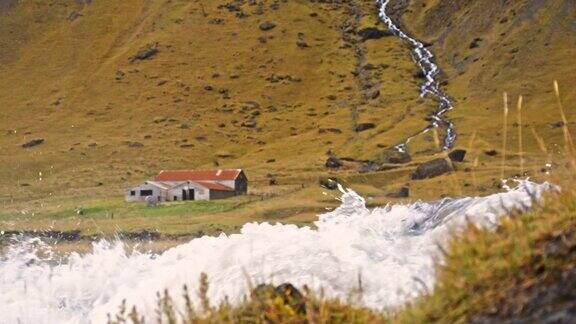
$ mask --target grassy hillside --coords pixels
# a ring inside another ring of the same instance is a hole
[[[324,167],[328,152],[359,160],[376,160],[387,154],[389,148],[427,125],[425,118],[435,104],[418,96],[419,80],[407,46],[394,37],[363,40],[358,31],[365,27],[385,28],[378,21],[374,1],[315,1],[301,0],[271,1],[169,1],[114,0],[83,1],[45,0],[19,2],[1,1],[0,10],[0,74],[0,203],[9,221],[1,222],[4,229],[57,226],[33,216],[73,210],[77,205],[108,205],[107,201],[119,198],[123,188],[147,179],[160,169],[230,167],[246,169],[252,194],[258,197],[241,214],[249,219],[279,219],[299,222],[312,220],[318,212],[334,203],[332,195],[324,196],[317,179],[333,175],[368,198],[372,205],[394,200],[385,195],[407,184],[412,198],[433,199],[446,195],[481,194],[500,189],[502,92],[509,91],[512,108],[518,94],[524,95],[524,166],[520,169],[516,109],[510,109],[507,176],[525,173],[543,179],[540,169],[551,159],[555,168],[562,166],[563,147],[555,145],[562,137],[562,128],[555,126],[560,120],[551,81],[558,78],[563,101],[575,103],[574,78],[574,7],[571,2],[553,1],[490,3],[410,1],[403,14],[403,25],[415,36],[430,42],[445,73],[446,89],[456,100],[457,108],[448,115],[456,122],[459,139],[456,145],[469,151],[465,162],[457,165],[457,173],[423,181],[412,181],[409,176],[417,164],[439,153],[433,133],[417,138],[409,148],[413,161],[402,165],[384,165],[386,171],[359,174],[358,163],[351,162],[335,172]],[[141,60],[134,57],[145,48],[155,48],[150,57]],[[356,133],[355,126],[370,121],[376,128]],[[44,139],[43,144],[28,149],[21,146],[34,139]],[[532,132],[545,139],[545,155]],[[575,110],[567,108],[568,120],[573,123]],[[477,36],[477,47],[469,48]],[[239,216],[236,211],[225,216]]]

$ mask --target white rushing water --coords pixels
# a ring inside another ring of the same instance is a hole
[[[434,62],[434,55],[426,47],[423,43],[413,38],[399,28],[388,14],[388,7],[390,0],[376,0],[379,7],[379,16],[390,31],[395,35],[407,43],[412,47],[412,56],[425,77],[425,82],[421,85],[420,92],[422,97],[429,96],[437,101],[438,105],[435,111],[429,116],[430,124],[426,129],[410,137],[403,143],[396,147],[401,151],[405,151],[408,143],[416,136],[420,134],[425,133],[434,128],[440,127],[444,129],[446,133],[443,142],[443,147],[446,151],[454,145],[456,139],[456,135],[453,122],[448,119],[444,116],[446,112],[453,109],[453,104],[449,96],[443,92],[437,79],[439,72],[439,68]]]
[[[543,192],[556,189],[551,185],[520,182],[517,188],[487,197],[445,199],[433,202],[419,202],[410,205],[397,205],[370,210],[365,207],[364,199],[351,191],[343,193],[341,206],[333,211],[320,216],[316,223],[317,229],[292,225],[246,223],[240,234],[202,237],[166,251],[159,255],[131,252],[127,253],[121,242],[111,243],[103,241],[94,244],[92,253],[83,255],[73,253],[64,261],[55,261],[47,247],[39,247],[32,240],[16,244],[0,258],[0,313],[2,323],[106,323],[108,313],[116,313],[123,299],[126,299],[128,308],[136,304],[144,315],[155,319],[156,293],[167,288],[178,298],[185,283],[195,293],[201,272],[208,274],[210,287],[208,295],[214,302],[221,300],[227,295],[232,303],[237,302],[246,294],[249,279],[253,284],[268,282],[277,284],[290,282],[300,287],[307,285],[316,292],[322,289],[326,296],[347,299],[351,292],[358,288],[359,277],[362,279],[363,294],[358,302],[376,310],[393,308],[417,296],[424,290],[432,289],[435,281],[434,260],[442,260],[439,245],[445,245],[453,233],[465,227],[468,222],[482,226],[494,227],[499,219],[511,210],[525,211],[541,199]],[[47,256],[38,258],[39,250],[48,249]]]

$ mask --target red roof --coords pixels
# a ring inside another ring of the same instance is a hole
[[[195,182],[206,188],[210,190],[229,191],[234,191],[234,189],[227,186],[223,185],[219,183],[215,183],[202,181],[197,181]]]
[[[222,170],[163,170],[158,173],[154,178],[155,181],[188,181],[186,180],[195,181],[202,181],[235,180],[242,171],[243,170],[237,169],[224,169]]]

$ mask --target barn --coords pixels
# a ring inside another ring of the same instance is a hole
[[[129,202],[138,201],[147,201],[152,200],[157,202],[195,200],[207,200],[222,199],[245,194],[247,193],[248,180],[242,169],[220,169],[218,170],[162,170],[152,180],[144,182],[126,190],[125,195],[125,200]]]

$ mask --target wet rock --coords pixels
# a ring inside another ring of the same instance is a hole
[[[153,57],[159,52],[158,47],[158,42],[154,42],[156,43],[151,43],[142,48],[133,56],[130,59],[131,62],[135,62],[137,60],[144,60],[149,59]]]
[[[383,37],[390,36],[393,34],[387,31],[383,31],[375,27],[368,27],[361,29],[358,33],[358,34],[361,38],[363,42],[364,41],[372,39],[379,39]]]
[[[259,26],[259,29],[263,31],[268,31],[274,29],[276,26],[277,25],[271,22],[267,21],[263,23],[262,22]]]
[[[319,185],[323,188],[327,189],[328,190],[336,190],[338,187],[338,182],[336,178],[320,178],[319,181]]]
[[[375,128],[377,126],[373,123],[358,123],[354,129],[355,132],[360,132]]]
[[[463,162],[465,158],[466,154],[466,150],[460,149],[456,149],[454,150],[448,154],[448,157],[454,162]]]
[[[439,158],[420,164],[412,175],[412,180],[419,180],[423,179],[436,177],[455,170],[450,161],[443,158]]]
[[[408,187],[404,186],[395,191],[390,193],[389,193],[385,196],[392,198],[405,198],[409,197],[409,195],[410,191]]]
[[[417,69],[419,70],[417,70],[413,73],[413,77],[416,78],[422,79],[426,78],[426,76],[423,70]]]
[[[330,156],[325,163],[325,166],[328,168],[338,168],[343,166],[343,161],[334,156]]]
[[[22,148],[30,148],[43,144],[45,140],[40,138],[41,139],[34,139],[27,142],[23,144],[22,143]]]

